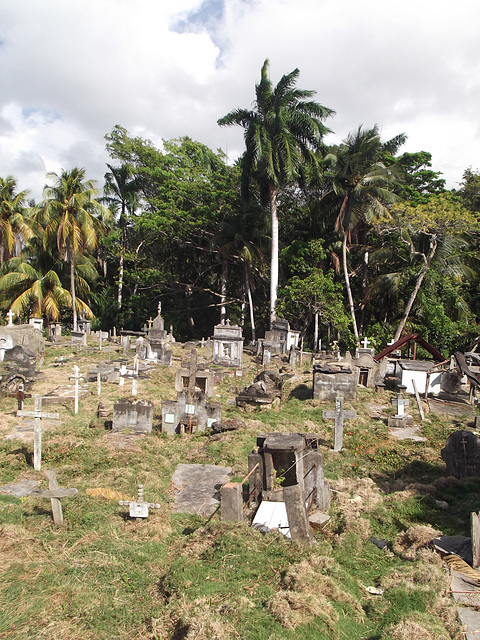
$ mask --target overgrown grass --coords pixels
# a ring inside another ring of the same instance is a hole
[[[415,527],[427,525],[446,534],[468,534],[470,511],[479,509],[480,480],[445,480],[440,451],[457,422],[429,415],[422,426],[427,443],[393,440],[381,418],[372,418],[371,405],[389,410],[388,399],[361,389],[356,421],[346,421],[343,452],[332,453],[332,426],[321,417],[325,406],[311,399],[311,376],[304,366],[286,386],[281,406],[271,410],[242,413],[232,404],[234,386],[248,384],[259,366],[246,355],[243,379],[228,377],[215,390],[213,400],[222,402],[224,416],[243,418],[246,428],[214,437],[206,433],[183,438],[162,435],[156,427],[149,436],[112,438],[95,420],[98,401],[95,382],[89,385],[91,394],[80,402],[80,413],[75,417],[72,404],[58,407],[62,421],[46,425],[43,437],[43,468],[55,468],[60,485],[79,489],[77,497],[62,500],[66,525],[58,530],[53,526],[49,501],[0,495],[0,639],[48,638],[52,640],[167,639],[325,640],[330,638],[377,640],[400,638],[405,629],[432,630],[431,638],[452,638],[459,631],[436,558],[423,552],[415,542]],[[325,457],[325,472],[335,490],[330,522],[311,549],[290,544],[281,534],[263,535],[247,526],[221,523],[218,514],[209,519],[172,512],[171,476],[179,462],[229,465],[239,479],[247,472],[247,455],[256,443],[257,434],[272,432],[315,432]],[[16,399],[4,397],[1,408],[5,416],[0,432],[0,485],[23,478],[40,480],[46,488],[46,477],[32,470],[32,442],[4,439],[18,421],[15,415]],[[97,362],[120,355],[115,352],[74,349],[68,346],[48,348],[43,365],[45,376],[36,383],[35,392],[44,393],[67,381],[75,363],[83,374]],[[190,353],[175,344],[175,367],[152,369],[149,379],[139,380],[139,397],[154,400],[155,427],[161,422],[161,400],[174,398],[174,370]],[[139,481],[145,485],[145,498],[162,505],[143,522],[130,521],[118,501],[96,495],[91,489],[113,490],[134,499]],[[102,401],[109,403],[130,393],[128,382],[122,391],[117,385],[102,384]],[[384,551],[369,541],[372,536],[389,541]],[[367,586],[382,587],[384,596],[370,596]],[[52,366],[61,355],[69,362],[61,368]],[[448,502],[448,511],[438,508],[436,501]]]

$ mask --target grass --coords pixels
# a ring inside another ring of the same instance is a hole
[[[422,526],[448,533],[468,535],[470,511],[478,509],[480,479],[446,480],[440,452],[449,434],[459,427],[454,421],[429,414],[422,427],[427,443],[392,440],[383,420],[371,418],[371,405],[389,410],[388,399],[360,389],[356,420],[345,422],[344,451],[332,454],[333,429],[321,416],[325,406],[311,399],[311,373],[300,368],[286,386],[282,405],[271,410],[242,413],[231,403],[233,386],[250,382],[259,366],[247,356],[242,380],[225,377],[211,400],[222,402],[223,416],[243,419],[246,428],[214,437],[204,433],[182,438],[159,433],[162,399],[175,399],[174,372],[190,354],[175,344],[174,367],[151,370],[149,379],[139,380],[139,397],[154,400],[154,431],[145,437],[111,437],[96,419],[96,383],[89,384],[90,396],[80,401],[80,413],[75,417],[72,404],[56,407],[62,419],[46,426],[43,436],[43,468],[55,468],[60,485],[79,489],[76,498],[62,500],[66,526],[55,529],[48,500],[21,499],[0,494],[0,639],[107,640],[112,638],[189,640],[242,638],[247,640],[336,639],[395,640],[453,638],[460,632],[437,556],[422,549]],[[305,549],[291,544],[278,533],[263,535],[247,526],[222,523],[217,515],[209,519],[172,512],[171,478],[178,462],[228,465],[239,479],[247,473],[247,456],[260,432],[316,432],[325,458],[325,473],[335,491],[328,527],[318,534],[315,546]],[[40,480],[46,488],[46,477],[32,470],[32,442],[5,439],[17,423],[15,398],[1,399],[3,420],[0,426],[0,485],[23,478]],[[116,352],[74,349],[67,345],[47,348],[43,365],[44,377],[36,381],[35,393],[45,393],[67,381],[75,363],[84,375],[97,362],[120,355]],[[142,522],[130,521],[112,491],[134,498],[140,481],[145,487],[145,498],[162,506]],[[102,384],[102,400],[112,406],[115,399],[130,392],[128,382],[123,393],[116,384]],[[371,535],[389,542],[383,551],[370,542]],[[370,596],[366,586],[383,588],[384,596]],[[62,367],[52,366],[61,355],[69,363]],[[449,510],[438,509],[438,500],[449,503]]]

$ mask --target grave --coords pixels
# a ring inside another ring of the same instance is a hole
[[[207,397],[211,397],[213,393],[214,381],[214,372],[206,369],[204,364],[198,364],[197,359],[197,354],[196,349],[191,349],[191,360],[189,364],[183,363],[181,368],[176,372],[175,383],[175,390],[178,392],[188,390],[193,383],[194,385],[194,390],[203,392]]]
[[[243,346],[244,340],[241,327],[234,325],[230,325],[229,320],[224,324],[219,324],[214,327],[213,346],[213,352],[212,359],[215,364],[228,367],[242,367]]]
[[[273,433],[266,435],[258,435],[257,444],[248,457],[248,472],[254,471],[249,479],[249,495],[254,490],[254,501],[259,502],[263,500],[274,501],[284,501],[284,488],[298,484],[304,503],[317,508],[322,511],[327,511],[330,505],[330,488],[324,477],[324,469],[323,454],[317,447],[317,439],[314,434],[292,433],[294,434]]]
[[[402,393],[398,393],[395,397],[391,398],[391,403],[396,406],[396,412],[395,416],[388,416],[388,426],[394,428],[403,428],[408,427],[413,425],[413,417],[405,413],[404,407],[409,405],[410,403],[409,399],[404,398]]]
[[[79,346],[83,346],[86,347],[87,345],[87,333],[83,331],[77,330],[72,330],[71,333],[71,340],[72,344]]]
[[[415,394],[413,382],[415,382],[417,389],[420,394],[425,394],[427,388],[429,394],[436,395],[440,393],[441,389],[442,372],[434,369],[434,363],[430,361],[398,359],[395,364],[395,377],[397,382],[397,386],[406,386],[406,393],[411,394]]]
[[[28,495],[33,498],[49,498],[51,501],[52,516],[54,521],[55,526],[59,527],[63,525],[63,514],[61,504],[61,498],[73,497],[78,493],[77,489],[73,488],[64,489],[59,487],[56,477],[56,472],[52,469],[45,472],[49,481],[49,489],[45,490],[35,489]]]
[[[55,342],[53,343],[60,341],[60,339],[62,335],[62,327],[60,323],[53,323],[49,325],[48,330],[48,338],[47,338],[49,342]]]
[[[441,455],[446,464],[446,476],[452,476],[460,479],[466,477],[480,477],[480,441],[472,432],[461,430],[451,434],[447,440],[445,447],[441,452]]]
[[[121,365],[119,361],[113,361],[109,362],[98,363],[93,370],[88,371],[87,378],[88,382],[96,382],[99,374],[101,382],[106,383],[115,383],[119,380],[120,368]]]
[[[355,367],[341,362],[330,362],[324,361],[313,366],[313,398],[325,402],[335,402],[337,396],[342,396],[345,400],[356,401],[358,397],[357,378]]]
[[[5,351],[4,358],[4,365],[7,369],[8,375],[19,374],[31,383],[35,379],[36,371],[36,355],[27,347],[17,345]]]
[[[212,515],[220,506],[220,489],[230,478],[232,471],[231,467],[223,467],[214,465],[190,464],[178,464],[172,479],[175,491],[175,501],[173,506],[174,512],[185,513],[191,513],[203,516]]]
[[[356,410],[344,410],[344,398],[340,396],[335,399],[335,410],[324,410],[322,413],[324,419],[334,419],[334,444],[333,451],[337,452],[341,450],[343,446],[343,427],[344,419],[356,419]]]
[[[182,391],[177,393],[177,401],[162,401],[162,432],[172,435],[177,434],[187,434],[205,430],[211,427],[214,422],[221,421],[221,405],[218,403],[208,403],[206,394],[200,391]]]
[[[21,346],[38,356],[44,353],[44,345],[41,332],[35,329],[33,326],[27,324],[25,325],[14,325],[0,326],[0,341],[6,351],[16,346]]]
[[[279,377],[275,372],[265,370],[256,376],[253,383],[242,390],[236,398],[236,405],[245,409],[256,407],[266,408],[270,408],[275,404],[279,402],[282,396],[283,383],[283,379]]]
[[[126,398],[122,398],[114,402],[113,411],[112,432],[116,432],[128,429],[138,434],[145,434],[152,432],[153,418],[153,403],[148,400],[134,400]]]
[[[157,503],[151,503],[144,501],[143,490],[144,492],[144,485],[139,483],[138,488],[137,500],[135,501],[120,500],[119,503],[120,506],[129,506],[129,516],[138,520],[143,519],[148,517],[149,513],[149,509],[160,509],[161,505]]]
[[[38,318],[34,317],[29,319],[29,325],[30,325],[35,329],[41,331],[43,331],[43,318]]]
[[[291,347],[298,348],[299,346],[300,331],[291,330],[288,321],[282,318],[277,318],[272,321],[270,330],[265,332],[265,338],[259,340],[258,351],[259,354],[265,345],[272,355],[279,354],[289,354]]]
[[[345,354],[344,361],[356,371],[357,381],[358,385],[369,388],[374,388],[384,384],[385,376],[387,371],[388,361],[386,358],[377,363],[374,359],[374,350],[366,348],[357,348],[354,359],[348,350]]]
[[[42,396],[36,393],[34,401],[34,411],[20,410],[17,411],[17,416],[28,417],[34,418],[34,469],[38,471],[41,469],[41,455],[42,433],[42,419],[59,419],[59,414],[42,411]]]
[[[172,366],[173,355],[172,351],[167,347],[172,340],[164,327],[164,320],[161,314],[161,304],[159,301],[157,315],[155,319],[149,321],[149,326],[147,330],[147,338],[145,348],[145,353],[144,358],[154,361],[158,364],[168,366]]]

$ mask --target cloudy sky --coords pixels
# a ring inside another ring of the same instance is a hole
[[[327,125],[335,132],[326,141],[336,143],[360,125],[378,124],[385,139],[403,132],[409,136],[404,151],[430,151],[434,170],[442,171],[449,187],[457,186],[466,167],[480,168],[480,2],[476,0],[404,0],[395,4],[384,0],[137,0],[0,0],[0,176],[14,175],[20,186],[39,199],[47,172],[80,166],[102,186],[107,158],[104,137],[116,124],[155,142],[187,135],[215,149],[221,148],[233,158],[242,151],[242,134],[238,128],[218,128],[217,119],[235,107],[251,107],[263,60],[269,57],[272,82],[276,83],[284,73],[300,68],[299,88],[316,90],[316,100],[337,112]]]

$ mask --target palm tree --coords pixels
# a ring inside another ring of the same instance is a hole
[[[118,286],[117,305],[120,310],[122,306],[122,299],[124,272],[124,255],[127,243],[126,231],[128,223],[128,217],[133,216],[138,205],[138,191],[139,193],[138,181],[133,177],[129,168],[126,164],[118,167],[113,166],[107,163],[109,170],[105,175],[104,196],[101,200],[110,207],[114,212],[118,214],[118,226],[121,234],[120,243]]]
[[[30,230],[23,217],[26,209],[26,201],[27,191],[16,192],[17,188],[16,180],[11,175],[4,178],[0,178],[0,266],[14,255],[17,242],[21,236],[24,240],[30,237]]]
[[[393,190],[399,179],[399,173],[395,166],[385,166],[384,159],[387,153],[393,153],[405,140],[405,135],[400,135],[384,144],[381,140],[376,124],[373,128],[365,130],[361,127],[354,133],[349,135],[346,140],[324,158],[327,169],[326,179],[330,187],[323,199],[325,204],[336,211],[335,230],[343,234],[342,247],[342,265],[355,338],[358,343],[359,336],[355,314],[355,308],[350,283],[347,259],[347,244],[352,231],[362,222],[370,225],[381,217],[389,217],[388,204],[395,202],[397,198]]]
[[[320,149],[323,136],[329,131],[321,121],[332,115],[333,111],[309,99],[316,92],[295,88],[299,73],[297,69],[283,76],[274,88],[268,76],[269,63],[268,58],[263,64],[260,81],[256,86],[256,99],[253,109],[235,109],[217,121],[220,126],[239,125],[244,128],[245,151],[242,157],[242,164],[244,196],[248,195],[248,186],[252,177],[258,182],[264,202],[268,202],[271,216],[271,262],[270,285],[270,321],[275,320],[278,283],[278,219],[277,200],[279,188],[300,179],[303,164],[316,165],[315,151]]]
[[[107,218],[109,214],[108,209],[101,205],[96,198],[97,194],[93,181],[85,179],[85,170],[80,168],[74,168],[69,171],[63,169],[60,175],[51,172],[47,177],[54,180],[53,185],[44,187],[44,199],[39,208],[37,219],[44,228],[43,240],[45,248],[55,241],[61,258],[70,266],[70,287],[73,321],[73,329],[77,330],[77,310],[81,305],[77,304],[75,282],[75,265],[77,258],[87,251],[93,251],[98,245],[99,236],[105,231],[105,225],[98,215]]]

